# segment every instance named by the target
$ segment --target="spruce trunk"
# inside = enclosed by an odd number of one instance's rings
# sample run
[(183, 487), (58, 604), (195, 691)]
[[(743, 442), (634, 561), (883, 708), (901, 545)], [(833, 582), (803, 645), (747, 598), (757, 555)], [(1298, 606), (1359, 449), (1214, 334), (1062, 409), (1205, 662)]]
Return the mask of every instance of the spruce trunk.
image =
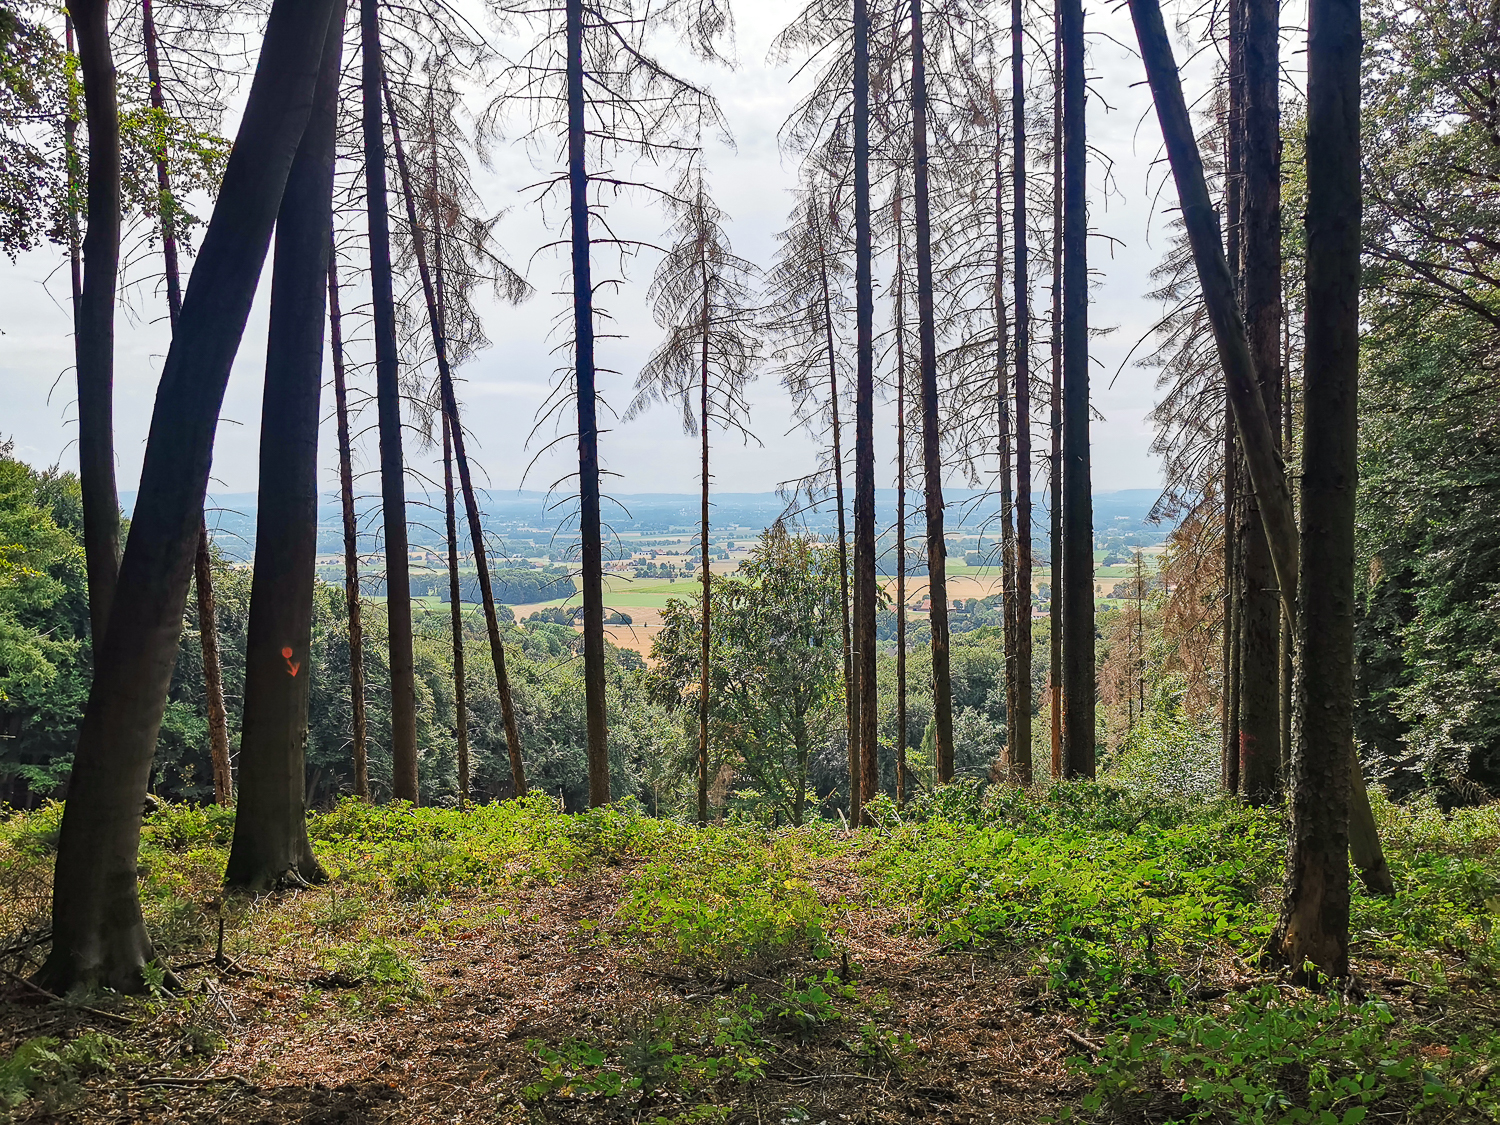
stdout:
[(326, 877), (313, 854), (306, 827), (306, 745), (310, 695), (313, 602), (318, 534), (318, 441), (327, 271), (332, 237), (332, 198), (344, 3), (336, 1), (328, 27), (316, 99), (287, 181), (277, 217), (260, 446), (256, 544), (247, 635), (246, 676), (235, 831), (225, 877), (228, 886), (259, 892), (323, 881)]
[(54, 885), (52, 951), (37, 981), (58, 994), (84, 983), (134, 991), (144, 987), (143, 967), (156, 956), (143, 922), (136, 885), (141, 813), (180, 638), (211, 462), (214, 433), (231, 367), (250, 308), (289, 171), (311, 111), (333, 0), (276, 0), (269, 16), (260, 60), (211, 220), (205, 234), (161, 379), (145, 453), (141, 484), (121, 571), (113, 625), (95, 653), (95, 674), (80, 734), (60, 833)]
[(442, 419), (445, 499), (445, 522), (448, 545), (448, 561), (454, 692), (454, 720), (458, 759), (459, 809), (466, 809), (470, 787), (470, 754), (466, 692), (464, 632), (461, 585), (459, 575), (459, 553), (453, 473), (452, 445), (449, 420), (445, 412)]
[(906, 438), (904, 238), (902, 185), (898, 179), (893, 209), (896, 244), (896, 274), (894, 282), (894, 299), (897, 432), (896, 609), (897, 644), (896, 659), (897, 694), (896, 710), (897, 730), (897, 803), (903, 807), (910, 794), (907, 758), (908, 745), (906, 639)]
[[(866, 0), (854, 0), (854, 179), (856, 275), (856, 384), (855, 609), (854, 645), (858, 667), (856, 672), (862, 809), (874, 799), (879, 788), (876, 620), (878, 603), (875, 518), (874, 387), (874, 315), (870, 180), (869, 17)], [(867, 812), (862, 812), (861, 822), (872, 823)]]
[[(704, 269), (701, 320), (700, 392), (701, 492), (702, 614), (700, 644), (700, 677), (698, 707), (699, 716), (697, 773), (698, 791), (698, 823), (706, 826), (708, 815), (711, 619), (710, 502), (709, 390), (710, 292), (706, 260), (702, 261)], [(802, 793), (799, 789), (797, 800), (799, 811)]]
[(1050, 450), (1049, 473), (1049, 552), (1050, 556), (1049, 641), (1049, 699), (1051, 715), (1051, 770), (1053, 778), (1063, 777), (1062, 643), (1063, 639), (1062, 594), (1062, 423), (1063, 371), (1062, 300), (1063, 221), (1062, 65), (1061, 0), (1056, 0), (1054, 10), (1052, 222), (1051, 272), (1051, 379), (1049, 409)]
[(362, 84), (363, 130), (373, 323), (375, 343), (380, 462), (384, 532), (388, 655), (391, 695), (392, 798), (416, 803), (419, 798), (414, 659), (399, 376), (399, 359), (392, 274), (386, 167), (387, 159), (382, 110), (383, 57), (379, 25), (379, 0), (361, 0)]
[(1032, 742), (1032, 633), (1031, 618), (1033, 561), (1032, 538), (1029, 263), (1027, 237), (1027, 186), (1023, 6), (1022, 0), (1012, 0), (1012, 139), (1014, 332), (1016, 533), (1016, 595), (1019, 601), (1016, 658), (1018, 667), (1014, 712), (1006, 717), (1013, 775), (1021, 785), (1030, 785), (1033, 777)]
[(923, 441), (933, 689), (934, 756), (939, 784), (954, 780), (954, 758), (942, 477), (941, 441), (937, 380), (937, 360), (931, 234), (927, 130), (927, 97), (921, 0), (911, 0), (913, 68), (912, 101), (915, 174), (915, 210)]
[(998, 102), (996, 98), (995, 133), (992, 161), (995, 217), (995, 245), (993, 296), (996, 333), (995, 377), (998, 423), (1001, 499), (1002, 571), (1001, 575), (1006, 719), (1007, 734), (1004, 765), (1009, 775), (1014, 777), (1015, 757), (1013, 720), (1017, 709), (1019, 664), (1017, 657), (1019, 630), (1017, 611), (1015, 514), (1013, 492), (1013, 440), (1009, 399), (1010, 386), (1007, 365), (1009, 342), (1004, 294), (1005, 238), (1003, 204), (1002, 142)]

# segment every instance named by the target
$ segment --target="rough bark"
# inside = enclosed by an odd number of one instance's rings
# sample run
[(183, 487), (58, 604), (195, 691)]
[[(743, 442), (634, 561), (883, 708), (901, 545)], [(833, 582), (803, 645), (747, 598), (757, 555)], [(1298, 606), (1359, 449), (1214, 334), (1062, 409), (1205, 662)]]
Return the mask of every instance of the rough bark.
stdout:
[(312, 624), (318, 529), (318, 441), (327, 271), (332, 237), (332, 199), (344, 4), (337, 0), (325, 40), (321, 73), (312, 112), (288, 177), (277, 218), (260, 442), (256, 545), (247, 633), (246, 677), (235, 829), (224, 881), (229, 886), (257, 892), (324, 881), (326, 877), (313, 854), (306, 828), (306, 744), (310, 695)]
[(1054, 0), (1052, 225), (1051, 274), (1051, 379), (1049, 408), (1050, 452), (1049, 470), (1050, 530), (1050, 594), (1049, 697), (1051, 721), (1051, 769), (1053, 778), (1063, 777), (1063, 756), (1062, 641), (1063, 627), (1062, 604), (1062, 413), (1063, 381), (1062, 290), (1063, 224), (1062, 59), (1061, 8), (1063, 0)]
[[(874, 799), (879, 789), (878, 752), (878, 697), (876, 673), (876, 621), (878, 598), (876, 567), (874, 422), (874, 351), (873, 242), (871, 230), (869, 115), (869, 19), (866, 0), (854, 0), (854, 179), (856, 278), (856, 383), (855, 610), (854, 645), (858, 667), (856, 671), (862, 807)], [(871, 824), (867, 811), (861, 818)]]
[[(1241, 240), (1242, 299), (1253, 366), (1267, 412), (1273, 422), (1281, 415), (1282, 381), (1280, 360), (1281, 283), (1280, 160), (1278, 82), (1279, 5), (1276, 0), (1243, 0), (1243, 49)], [(1244, 796), (1255, 806), (1272, 801), (1280, 790), (1281, 722), (1280, 712), (1281, 612), (1275, 573), (1257, 505), (1252, 496), (1246, 505), (1244, 520), (1241, 693), (1238, 747)]]
[(120, 514), (116, 484), (112, 413), (115, 304), (119, 265), (121, 226), (121, 150), (116, 77), (109, 36), (108, 0), (77, 0), (69, 6), (77, 36), (79, 69), (83, 81), (88, 152), (85, 213), (87, 221), (81, 245), (82, 266), (81, 285), (75, 309), (75, 355), (78, 407), (78, 451), (92, 635), (96, 652), (104, 643), (120, 565)]
[(1063, 421), (1063, 611), (1064, 775), (1071, 778), (1095, 777), (1095, 717), (1096, 689), (1089, 391), (1085, 101), (1083, 18), (1081, 0), (1061, 0), (1063, 115)]
[(1303, 402), (1306, 435), (1300, 491), (1302, 530), (1296, 625), (1301, 645), (1295, 683), (1296, 733), (1286, 896), (1270, 950), (1299, 975), (1308, 963), (1329, 977), (1347, 977), (1350, 897), (1348, 855), (1353, 756), (1355, 508), (1358, 464), (1357, 417), (1360, 263), (1360, 77), (1361, 33), (1359, 0), (1310, 0), (1308, 33), (1306, 332)]
[(582, 58), (583, 0), (566, 0), (566, 49), (573, 320), (579, 463), (581, 569), (588, 768), (591, 806), (598, 807), (610, 801), (603, 621), (602, 550), (594, 330), (589, 228), (584, 80)]
[(382, 107), (383, 54), (380, 39), (378, 0), (361, 0), (362, 114), (373, 324), (376, 358), (376, 388), (383, 515), (389, 674), (391, 689), (392, 798), (416, 803), (419, 798), (414, 663), (399, 375), (399, 360), (392, 275), (385, 143)]
[(1013, 290), (1016, 463), (1016, 585), (1019, 607), (1016, 647), (1017, 676), (1014, 713), (1006, 716), (1013, 777), (1022, 785), (1031, 785), (1033, 771), (1032, 748), (1032, 631), (1031, 622), (1033, 555), (1032, 538), (1031, 454), (1029, 246), (1027, 228), (1027, 188), (1023, 0), (1012, 0), (1012, 158)]
[(1009, 341), (1005, 293), (1005, 262), (1004, 193), (1000, 115), (996, 112), (992, 160), (995, 224), (993, 306), (996, 330), (995, 373), (1000, 469), (1002, 560), (1001, 577), (1005, 696), (1007, 735), (1005, 764), (1013, 769), (1012, 718), (1016, 712), (1019, 665), (1017, 657), (1019, 629), (1017, 613), (1015, 508), (1014, 510), (1012, 420), (1009, 405)]
[(178, 648), (210, 467), (214, 433), (230, 370), (248, 315), (288, 173), (309, 116), (333, 0), (276, 0), (267, 23), (264, 45), (239, 130), (166, 360), (145, 453), (141, 485), (121, 570), (112, 626), (95, 655), (95, 675), (80, 733), (60, 834), (54, 886), (52, 951), (37, 980), (59, 994), (81, 983), (131, 990), (143, 988), (142, 967), (155, 956), (142, 919), (136, 884), (140, 820), (158, 733)]
[(1238, 619), (1239, 603), (1236, 577), (1239, 573), (1237, 528), (1241, 503), (1232, 410), (1226, 407), (1223, 447), (1223, 482), (1224, 498), (1223, 521), (1222, 668), (1221, 781), (1226, 794), (1239, 793), (1239, 760), (1237, 740), (1238, 720)]
[(369, 800), (364, 688), (363, 639), (360, 592), (359, 564), (347, 393), (337, 261), (337, 245), (330, 244), (328, 283), (330, 346), (334, 378), (345, 577), (345, 597), (348, 630), (352, 752), (355, 796)]
[(921, 0), (911, 0), (913, 69), (912, 101), (915, 177), (915, 210), (925, 504), (929, 582), (933, 696), (934, 751), (938, 783), (951, 782), (954, 774), (954, 751), (952, 735), (952, 706), (942, 480), (941, 440), (937, 382), (937, 362), (929, 190), (929, 163), (927, 133), (927, 97)]
[[(704, 264), (701, 321), (700, 388), (699, 423), (701, 446), (701, 539), (702, 569), (700, 659), (698, 754), (698, 824), (707, 825), (708, 811), (711, 622), (710, 505), (709, 386), (710, 298), (706, 260)], [(803, 793), (799, 789), (797, 800), (799, 811)]]
[(412, 240), (412, 246), (424, 294), (439, 377), (439, 391), (448, 432), (459, 471), (459, 478), (472, 542), (489, 644), (506, 735), (513, 794), (522, 797), (527, 789), (519, 736), (519, 726), (509, 679), (488, 563), (482, 521), (473, 484), (448, 358), (442, 286), (441, 237), (436, 241), (438, 276), (434, 279), (426, 254), (425, 239), (418, 220), (416, 205), (395, 107), (386, 88), (385, 99), (388, 107), (392, 138)]
[(906, 633), (906, 474), (907, 456), (906, 439), (905, 268), (904, 261), (903, 186), (898, 179), (893, 205), (893, 219), (896, 243), (896, 268), (894, 285), (897, 439), (896, 601), (897, 635), (896, 667), (897, 687), (896, 717), (897, 723), (897, 803), (903, 806), (909, 797), (907, 754), (908, 741)]
[(449, 420), (445, 412), (442, 419), (445, 499), (445, 522), (448, 547), (448, 560), (454, 691), (454, 722), (458, 761), (459, 792), (458, 797), (460, 810), (466, 809), (470, 787), (470, 754), (466, 689), (464, 631), (461, 586), (459, 576), (459, 553), (452, 457), (452, 446)]

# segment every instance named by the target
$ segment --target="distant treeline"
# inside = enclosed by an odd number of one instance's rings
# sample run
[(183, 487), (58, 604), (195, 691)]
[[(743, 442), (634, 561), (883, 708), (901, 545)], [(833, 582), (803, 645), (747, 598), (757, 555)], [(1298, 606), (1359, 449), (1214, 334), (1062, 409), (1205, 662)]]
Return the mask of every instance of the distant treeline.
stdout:
[[(571, 597), (577, 592), (568, 568), (549, 566), (529, 569), (508, 568), (491, 571), (491, 580), (495, 599), (498, 604), (516, 606)], [(412, 573), (410, 581), (412, 595), (416, 597), (435, 596), (447, 603), (450, 599), (450, 583), (447, 573)], [(477, 573), (460, 571), (461, 600), (467, 603), (480, 603), (481, 597)], [(362, 586), (367, 594), (382, 596), (385, 592), (385, 581), (380, 578), (364, 579)]]

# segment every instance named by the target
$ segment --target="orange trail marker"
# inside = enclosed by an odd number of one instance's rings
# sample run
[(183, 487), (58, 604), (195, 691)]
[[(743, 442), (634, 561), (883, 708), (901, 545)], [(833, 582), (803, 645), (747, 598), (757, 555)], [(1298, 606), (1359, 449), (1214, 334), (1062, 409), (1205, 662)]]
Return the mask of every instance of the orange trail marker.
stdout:
[(287, 668), (289, 675), (296, 677), (300, 667), (300, 662), (293, 662), (291, 659), (294, 650), (289, 646), (282, 648), (281, 654), (287, 663)]

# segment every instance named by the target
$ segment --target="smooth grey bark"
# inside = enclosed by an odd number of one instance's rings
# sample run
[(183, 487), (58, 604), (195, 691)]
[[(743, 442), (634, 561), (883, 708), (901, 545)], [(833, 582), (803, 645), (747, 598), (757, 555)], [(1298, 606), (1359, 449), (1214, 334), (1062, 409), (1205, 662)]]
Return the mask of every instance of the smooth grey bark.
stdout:
[(176, 660), (211, 461), (213, 439), (230, 369), (244, 329), (290, 168), (310, 113), (333, 0), (275, 0), (268, 20), (262, 52), (212, 217), (205, 234), (161, 378), (110, 628), (95, 653), (95, 675), (80, 732), (60, 833), (54, 887), (51, 954), (36, 979), (59, 995), (82, 983), (133, 991), (143, 988), (142, 968), (156, 956), (142, 919), (136, 883), (140, 822), (157, 737)]
[(314, 106), (286, 184), (277, 218), (260, 442), (256, 545), (247, 632), (245, 689), (235, 829), (225, 876), (226, 886), (258, 892), (325, 881), (307, 835), (305, 750), (310, 695), (312, 624), (318, 529), (318, 442), (328, 267), (332, 236), (332, 200), (344, 5), (338, 0), (329, 21)]

